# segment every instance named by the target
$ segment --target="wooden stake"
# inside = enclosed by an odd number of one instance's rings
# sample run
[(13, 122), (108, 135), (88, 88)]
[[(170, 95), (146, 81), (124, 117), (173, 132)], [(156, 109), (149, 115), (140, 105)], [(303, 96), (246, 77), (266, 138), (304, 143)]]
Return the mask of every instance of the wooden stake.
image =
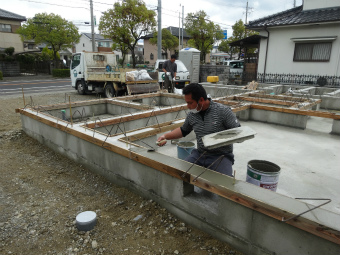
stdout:
[(71, 104), (70, 100), (70, 96), (69, 95), (69, 100), (70, 114), (71, 126), (73, 126), (72, 113)]
[(22, 92), (23, 96), (24, 108), (26, 104), (25, 103), (25, 99), (23, 87), (22, 85)]

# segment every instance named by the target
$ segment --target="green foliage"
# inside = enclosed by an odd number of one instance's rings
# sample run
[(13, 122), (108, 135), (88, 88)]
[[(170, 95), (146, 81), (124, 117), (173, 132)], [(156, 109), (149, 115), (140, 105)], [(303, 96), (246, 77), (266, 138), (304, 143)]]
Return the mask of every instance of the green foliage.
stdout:
[[(233, 31), (233, 35), (232, 36), (228, 38), (228, 44), (232, 42), (237, 41), (250, 36), (255, 35), (260, 33), (254, 31), (248, 30), (246, 30), (246, 28), (242, 20), (241, 19), (235, 23), (232, 27)], [(252, 53), (256, 50), (254, 49), (248, 49), (249, 54), (250, 53)], [(236, 53), (236, 49), (232, 49), (230, 50), (234, 53)], [(239, 58), (241, 53), (241, 48), (239, 51)]]
[[(162, 31), (162, 48), (165, 53), (167, 53), (169, 49), (170, 51), (178, 47), (179, 43), (179, 39), (175, 36), (173, 36), (169, 30), (165, 28), (163, 28)], [(153, 37), (154, 38), (150, 38), (150, 43), (154, 45), (157, 45), (157, 40), (158, 32), (154, 32)]]
[(5, 53), (9, 56), (12, 56), (15, 50), (15, 48), (13, 47), (9, 47), (5, 49)]
[(99, 25), (99, 31), (104, 37), (109, 38), (121, 48), (125, 49), (127, 47), (131, 52), (133, 60), (133, 65), (135, 68), (136, 62), (135, 51), (135, 47), (138, 41), (144, 34), (152, 31), (156, 24), (155, 17), (155, 12), (146, 8), (145, 3), (141, 0), (125, 0), (127, 1), (118, 2), (114, 3), (113, 9), (108, 9), (101, 17)]
[(226, 53), (230, 54), (231, 57), (233, 55), (231, 54), (237, 53), (237, 49), (234, 47), (230, 47), (229, 45), (232, 41), (233, 43), (233, 38), (232, 36), (230, 37), (226, 40), (222, 40), (222, 41), (218, 47), (218, 50)]
[(40, 13), (35, 15), (35, 17), (28, 19), (17, 31), (18, 34), (20, 34), (22, 41), (27, 40), (34, 40), (36, 44), (45, 43), (52, 48), (53, 55), (53, 59), (58, 60), (57, 53), (62, 49), (71, 48), (73, 44), (79, 42), (80, 36), (78, 29), (72, 22), (69, 22), (58, 15), (44, 13)]
[(186, 18), (185, 25), (186, 32), (192, 37), (188, 42), (188, 45), (197, 49), (201, 51), (201, 62), (205, 62), (206, 53), (207, 55), (212, 49), (215, 42), (223, 38), (223, 31), (219, 25), (216, 25), (211, 21), (206, 20), (209, 18), (205, 12), (202, 10), (195, 13), (189, 13)]
[(23, 54), (17, 55), (16, 59), (21, 63), (28, 64), (33, 64), (37, 59), (36, 54), (32, 54), (28, 53), (27, 54)]
[(0, 73), (0, 80), (3, 80), (3, 74), (1, 70)]
[[(47, 47), (43, 48), (43, 49), (41, 53), (41, 56), (42, 60), (52, 60), (54, 59), (54, 55), (53, 51), (49, 49)], [(60, 55), (58, 51), (57, 54), (57, 59), (60, 59)]]
[(219, 44), (218, 49), (219, 51), (226, 52), (226, 53), (229, 52), (230, 48), (230, 47), (227, 40), (221, 40), (223, 41)]
[(68, 69), (53, 69), (52, 72), (52, 76), (55, 77), (67, 78), (70, 77), (70, 70)]

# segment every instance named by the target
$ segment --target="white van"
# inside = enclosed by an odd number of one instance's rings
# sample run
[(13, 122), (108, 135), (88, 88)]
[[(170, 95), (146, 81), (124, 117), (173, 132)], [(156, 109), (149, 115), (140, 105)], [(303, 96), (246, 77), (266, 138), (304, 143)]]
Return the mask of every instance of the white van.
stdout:
[[(180, 89), (184, 88), (184, 86), (189, 84), (190, 82), (190, 74), (183, 62), (180, 60), (176, 60), (175, 62), (177, 65), (177, 71), (175, 81), (175, 88)], [(158, 59), (155, 64), (154, 69), (155, 72), (158, 71), (158, 81), (160, 84), (164, 82), (164, 77), (165, 75), (163, 71), (162, 70), (163, 63), (167, 60), (164, 59)], [(168, 75), (170, 75), (170, 72), (167, 72)]]
[(224, 65), (226, 65), (230, 67), (230, 73), (239, 73), (239, 74), (243, 73), (244, 64), (244, 60), (229, 60), (224, 62)]

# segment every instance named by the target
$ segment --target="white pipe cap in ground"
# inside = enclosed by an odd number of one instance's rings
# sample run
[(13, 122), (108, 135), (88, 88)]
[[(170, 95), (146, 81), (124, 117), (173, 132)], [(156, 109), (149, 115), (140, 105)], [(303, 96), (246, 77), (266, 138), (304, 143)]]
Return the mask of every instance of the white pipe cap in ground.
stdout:
[(92, 211), (86, 211), (81, 213), (76, 216), (76, 225), (79, 231), (89, 231), (93, 229), (96, 224), (97, 218), (96, 213)]

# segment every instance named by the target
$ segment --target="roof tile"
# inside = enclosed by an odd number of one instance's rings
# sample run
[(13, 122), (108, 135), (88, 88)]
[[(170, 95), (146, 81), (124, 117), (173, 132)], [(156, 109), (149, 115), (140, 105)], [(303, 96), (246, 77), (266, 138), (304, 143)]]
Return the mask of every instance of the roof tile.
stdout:
[(24, 16), (19, 15), (2, 9), (0, 9), (0, 18), (5, 19), (15, 20), (22, 21), (26, 21), (26, 17)]
[(299, 24), (316, 23), (329, 22), (336, 21), (340, 21), (340, 7), (335, 7), (319, 9), (307, 10), (303, 11), (303, 6), (299, 6), (276, 14), (259, 19), (254, 21), (250, 21), (246, 28), (250, 28), (248, 29), (264, 27), (266, 25), (268, 27)]

